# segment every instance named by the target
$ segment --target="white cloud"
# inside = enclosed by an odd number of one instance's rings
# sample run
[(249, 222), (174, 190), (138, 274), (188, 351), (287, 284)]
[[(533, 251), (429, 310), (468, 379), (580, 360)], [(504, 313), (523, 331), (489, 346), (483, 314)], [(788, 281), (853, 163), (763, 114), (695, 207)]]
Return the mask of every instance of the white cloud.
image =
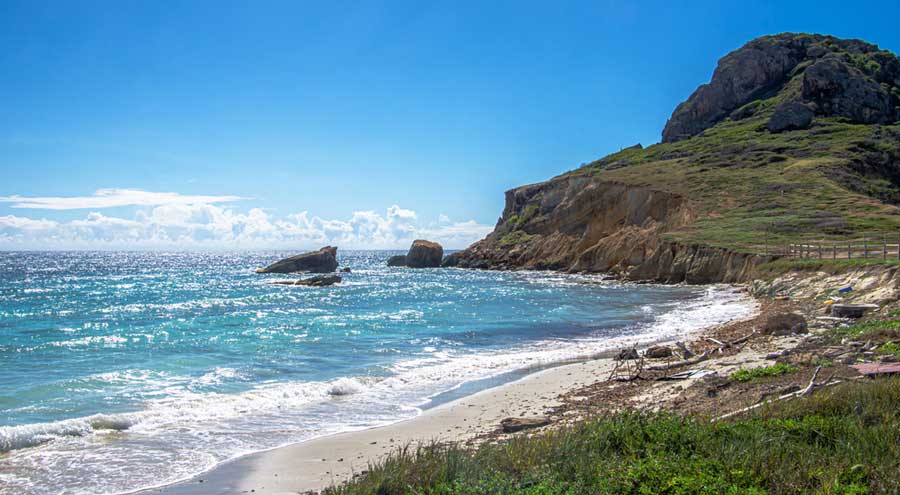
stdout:
[(97, 209), (126, 206), (188, 205), (195, 204), (211, 204), (236, 201), (249, 198), (227, 195), (184, 195), (168, 192), (154, 192), (135, 189), (99, 189), (92, 196), (70, 197), (25, 197), (17, 195), (0, 197), (0, 203), (11, 203), (11, 208), (63, 210), (86, 209)]
[(439, 242), (449, 249), (465, 247), (489, 233), (492, 227), (473, 221), (453, 222), (444, 215), (425, 226), (420, 225), (415, 211), (393, 205), (380, 213), (373, 211), (356, 211), (347, 220), (329, 219), (309, 215), (306, 211), (275, 219), (263, 209), (253, 208), (245, 212), (213, 204), (177, 202), (155, 206), (151, 209), (138, 211), (134, 218), (122, 218), (91, 211), (85, 218), (66, 222), (33, 219), (11, 215), (0, 217), (0, 249), (111, 249), (134, 248), (196, 249), (213, 248), (259, 249), (276, 248), (314, 248), (331, 243), (345, 249), (405, 249), (415, 238), (425, 238)]

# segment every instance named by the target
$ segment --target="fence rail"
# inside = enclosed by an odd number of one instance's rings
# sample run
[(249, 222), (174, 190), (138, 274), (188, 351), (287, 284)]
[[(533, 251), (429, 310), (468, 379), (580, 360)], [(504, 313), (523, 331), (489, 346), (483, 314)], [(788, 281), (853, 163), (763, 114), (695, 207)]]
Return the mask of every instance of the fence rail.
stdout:
[(796, 258), (829, 259), (835, 260), (844, 259), (879, 259), (883, 260), (894, 259), (900, 260), (900, 236), (894, 234), (889, 237), (887, 235), (867, 236), (844, 240), (813, 240), (782, 244), (769, 244), (767, 241), (764, 250), (764, 254)]

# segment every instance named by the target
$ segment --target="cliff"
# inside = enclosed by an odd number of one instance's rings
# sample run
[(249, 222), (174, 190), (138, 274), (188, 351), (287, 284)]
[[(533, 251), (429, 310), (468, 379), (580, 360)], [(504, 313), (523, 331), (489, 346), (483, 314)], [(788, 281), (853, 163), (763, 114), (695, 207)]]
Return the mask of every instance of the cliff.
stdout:
[(859, 40), (842, 40), (827, 36), (786, 33), (757, 39), (722, 58), (711, 80), (675, 109), (663, 132), (663, 142), (649, 147), (633, 146), (547, 181), (508, 190), (504, 211), (491, 235), (446, 259), (444, 265), (494, 269), (544, 269), (614, 273), (629, 279), (696, 283), (745, 281), (752, 278), (756, 266), (772, 260), (773, 247), (810, 238), (835, 239), (858, 232), (896, 231), (900, 226), (900, 85), (900, 58)]

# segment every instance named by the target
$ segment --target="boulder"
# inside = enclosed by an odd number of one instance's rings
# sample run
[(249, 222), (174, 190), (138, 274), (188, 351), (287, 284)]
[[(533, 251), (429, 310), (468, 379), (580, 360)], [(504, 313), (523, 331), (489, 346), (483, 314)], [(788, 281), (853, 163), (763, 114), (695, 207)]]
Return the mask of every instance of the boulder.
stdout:
[(329, 274), (325, 275), (319, 275), (295, 281), (295, 285), (299, 285), (319, 287), (329, 286), (341, 282), (342, 278), (340, 275)]
[(768, 316), (762, 326), (761, 330), (763, 334), (779, 336), (784, 336), (794, 334), (806, 334), (808, 330), (807, 322), (802, 315), (795, 313), (779, 313)]
[(664, 345), (650, 346), (645, 352), (645, 357), (654, 359), (658, 359), (671, 357), (673, 353), (672, 349), (668, 346)]
[(337, 269), (338, 265), (336, 258), (337, 247), (327, 246), (316, 251), (305, 253), (281, 260), (264, 268), (258, 269), (256, 273), (292, 273), (301, 272), (324, 273), (333, 272)]
[(394, 255), (396, 256), (391, 256), (387, 262), (388, 266), (406, 266), (407, 259), (406, 255)]
[(789, 101), (778, 105), (766, 123), (767, 130), (774, 133), (782, 132), (788, 130), (805, 129), (809, 127), (812, 122), (815, 113), (806, 105), (795, 101)]
[(500, 423), (504, 433), (512, 433), (527, 429), (540, 427), (548, 425), (551, 423), (550, 419), (545, 416), (537, 416), (539, 417), (523, 418), (505, 418)]
[(351, 273), (351, 271), (352, 271), (350, 267), (345, 267), (340, 270), (342, 274), (343, 273)]
[(443, 256), (443, 249), (441, 245), (437, 243), (425, 240), (415, 240), (409, 250), (406, 256), (406, 266), (414, 268), (440, 267)]

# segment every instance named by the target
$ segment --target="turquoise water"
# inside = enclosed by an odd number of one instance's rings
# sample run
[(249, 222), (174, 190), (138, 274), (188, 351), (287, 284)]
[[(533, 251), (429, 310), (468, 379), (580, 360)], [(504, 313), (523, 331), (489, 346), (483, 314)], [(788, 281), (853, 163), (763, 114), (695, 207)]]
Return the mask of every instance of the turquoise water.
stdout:
[(374, 426), (416, 416), (435, 396), (484, 378), (584, 357), (630, 342), (645, 342), (676, 335), (746, 314), (750, 304), (731, 288), (620, 284), (596, 277), (532, 272), (495, 272), (448, 269), (414, 270), (384, 266), (392, 252), (338, 252), (341, 265), (353, 268), (340, 285), (324, 288), (280, 286), (267, 283), (285, 275), (256, 275), (252, 270), (293, 253), (0, 253), (0, 473), (0, 494), (118, 493), (174, 482), (240, 455), (330, 433)]

